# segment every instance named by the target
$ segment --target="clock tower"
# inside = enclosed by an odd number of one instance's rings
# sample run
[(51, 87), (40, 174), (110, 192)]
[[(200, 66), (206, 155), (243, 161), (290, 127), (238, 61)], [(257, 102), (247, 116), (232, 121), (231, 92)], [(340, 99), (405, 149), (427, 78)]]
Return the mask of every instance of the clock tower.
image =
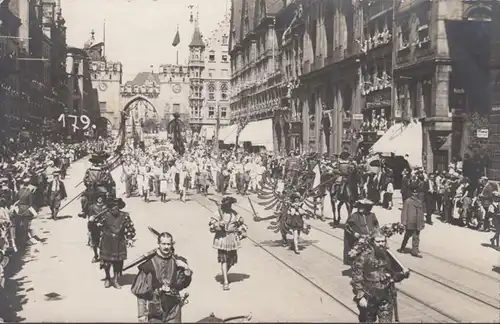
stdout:
[(198, 19), (196, 19), (195, 26), (191, 42), (189, 45), (189, 57), (188, 64), (190, 79), (190, 93), (189, 97), (190, 117), (190, 123), (195, 125), (203, 122), (203, 92), (204, 84), (202, 75), (205, 68), (205, 45), (200, 30), (199, 31)]

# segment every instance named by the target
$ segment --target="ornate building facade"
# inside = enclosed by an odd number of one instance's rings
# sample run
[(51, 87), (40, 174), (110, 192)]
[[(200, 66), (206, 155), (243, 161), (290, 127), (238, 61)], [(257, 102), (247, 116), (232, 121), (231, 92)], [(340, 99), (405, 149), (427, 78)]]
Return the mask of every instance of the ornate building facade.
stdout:
[[(452, 157), (472, 151), (470, 140), (473, 130), (471, 116), (475, 114), (483, 115), (489, 111), (490, 104), (488, 60), (492, 1), (447, 0), (443, 1), (343, 0), (339, 1), (305, 0), (272, 2), (266, 5), (265, 1), (238, 1), (233, 1), (230, 52), (232, 56), (232, 75), (233, 91), (231, 107), (235, 118), (250, 116), (257, 119), (273, 115), (275, 132), (280, 129), (286, 146), (302, 146), (302, 150), (333, 154), (348, 150), (354, 153), (364, 146), (365, 152), (383, 137), (396, 123), (401, 130), (408, 129), (410, 121), (422, 128), (421, 152), (412, 152), (417, 163), (422, 164), (428, 171), (445, 168)], [(272, 113), (267, 110), (263, 117), (254, 103), (259, 107), (259, 94), (282, 99)], [(267, 71), (270, 63), (280, 71), (269, 73), (274, 83), (259, 75), (259, 71)], [(264, 44), (274, 45), (259, 53), (259, 35), (270, 35)], [(264, 9), (273, 19), (263, 20), (258, 18)], [(263, 69), (259, 69), (261, 62), (266, 62)], [(264, 31), (258, 27), (267, 26)]]
[[(255, 132), (248, 132), (249, 136), (259, 130), (271, 134), (272, 139), (263, 139), (263, 141), (272, 141), (273, 150), (279, 150), (283, 145), (281, 127), (282, 123), (277, 112), (282, 108), (281, 101), (285, 91), (280, 65), (279, 54), (280, 56), (279, 36), (276, 21), (276, 17), (284, 5), (284, 1), (266, 0), (233, 0), (231, 11), (231, 30), (229, 42), (229, 53), (231, 57), (231, 109), (232, 119), (241, 126), (240, 129), (247, 128), (250, 123), (254, 124)], [(260, 128), (257, 121), (273, 119), (271, 130)], [(250, 138), (243, 139), (239, 141), (250, 141)]]
[(0, 81), (2, 89), (1, 94), (3, 120), (7, 122), (8, 127), (1, 127), (4, 131), (11, 129), (13, 135), (22, 128), (28, 128), (33, 129), (33, 133), (43, 130), (45, 126), (50, 125), (50, 120), (57, 117), (64, 110), (66, 89), (65, 85), (66, 77), (65, 71), (66, 29), (62, 13), (60, 1), (50, 0), (40, 1), (16, 0), (4, 1), (0, 4), (0, 19), (2, 23), (0, 30), (0, 50), (2, 77)]
[(134, 113), (130, 116), (129, 125), (135, 124), (134, 127), (138, 127), (149, 119), (164, 129), (175, 113), (179, 114), (184, 123), (189, 124), (189, 77), (188, 66), (184, 65), (180, 65), (166, 64), (159, 67), (160, 73), (150, 72), (141, 72), (131, 81), (126, 82), (121, 88), (120, 93), (120, 105), (122, 109), (131, 103), (136, 105)]
[[(190, 122), (193, 129), (207, 129), (207, 131), (201, 131), (206, 135), (213, 132), (217, 123), (218, 117), (221, 125), (227, 125), (230, 120), (229, 94), (230, 92), (230, 59), (228, 51), (229, 39), (229, 14), (225, 17), (212, 32), (211, 36), (204, 41), (199, 33), (195, 31), (190, 47), (191, 51), (191, 79), (192, 85), (191, 92), (192, 96), (190, 101), (191, 107), (191, 115)], [(204, 53), (199, 57), (203, 58), (203, 64), (197, 65), (195, 57), (200, 53)], [(196, 78), (196, 72), (200, 73), (201, 79)], [(201, 100), (196, 96), (201, 93)]]
[[(422, 163), (427, 170), (446, 169), (452, 158), (477, 150), (470, 146), (470, 138), (476, 135), (470, 133), (473, 114), (488, 115), (491, 106), (489, 88), (489, 52), (491, 12), (492, 1), (472, 1), (450, 0), (445, 2), (439, 1), (409, 1), (397, 2), (395, 9), (395, 36), (393, 40), (394, 74), (393, 113), (396, 118), (418, 118), (422, 123), (423, 142)], [(482, 152), (471, 152), (475, 154)]]

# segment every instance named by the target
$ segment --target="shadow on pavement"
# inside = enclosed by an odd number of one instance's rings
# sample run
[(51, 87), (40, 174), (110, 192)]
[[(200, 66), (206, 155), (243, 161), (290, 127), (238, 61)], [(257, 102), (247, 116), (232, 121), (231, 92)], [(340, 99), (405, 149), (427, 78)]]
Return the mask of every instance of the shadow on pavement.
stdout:
[(25, 251), (20, 251), (10, 259), (11, 260), (5, 269), (6, 280), (4, 289), (0, 290), (0, 317), (6, 322), (18, 322), (26, 319), (17, 315), (22, 309), (27, 302), (26, 292), (33, 289), (24, 287), (31, 282), (26, 276), (14, 279), (10, 279), (16, 276), (23, 268), (27, 262), (36, 261), (38, 259), (32, 255), (28, 246)]
[[(266, 240), (259, 243), (263, 246), (271, 247), (287, 247), (291, 244), (290, 240), (286, 246), (284, 246), (284, 245), (282, 240)], [(300, 239), (299, 244), (301, 250), (306, 247), (315, 244), (319, 242), (320, 241), (314, 240), (301, 240)]]
[(496, 273), (500, 274), (500, 267), (498, 266), (493, 266), (492, 271), (496, 272)]
[[(245, 280), (250, 278), (250, 275), (246, 274), (238, 273), (228, 273), (228, 281), (231, 283), (237, 282), (241, 282)], [(223, 284), (223, 276), (220, 274), (219, 274), (214, 277), (214, 278), (218, 283)]]

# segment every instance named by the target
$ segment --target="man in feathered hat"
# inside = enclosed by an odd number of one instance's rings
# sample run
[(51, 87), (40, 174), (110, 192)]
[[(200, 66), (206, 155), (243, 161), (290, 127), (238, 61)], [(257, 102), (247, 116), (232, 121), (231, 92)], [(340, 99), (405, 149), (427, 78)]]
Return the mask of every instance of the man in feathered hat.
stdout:
[(376, 215), (372, 212), (373, 202), (365, 198), (357, 201), (355, 206), (358, 210), (350, 215), (346, 221), (344, 229), (344, 264), (349, 265), (351, 261), (348, 255), (348, 253), (360, 237), (368, 235), (375, 229), (379, 227), (379, 223)]
[[(105, 270), (105, 288), (112, 286), (117, 289), (122, 289), (117, 279), (121, 276), (123, 269), (123, 264), (127, 257), (127, 246), (131, 246), (136, 234), (134, 225), (128, 213), (121, 210), (126, 206), (125, 202), (120, 198), (117, 199), (109, 199), (106, 203), (108, 211), (103, 213), (99, 216), (95, 216), (95, 222), (101, 226), (101, 237), (99, 254), (101, 263), (100, 268)], [(111, 267), (113, 267), (113, 278), (110, 274)]]
[(86, 187), (85, 193), (82, 196), (81, 200), (82, 208), (82, 212), (78, 215), (83, 218), (87, 213), (89, 203), (93, 202), (95, 198), (95, 192), (98, 187), (102, 187), (106, 189), (110, 197), (115, 197), (115, 189), (116, 185), (113, 179), (110, 171), (105, 164), (106, 160), (110, 155), (104, 154), (97, 155), (93, 155), (89, 160), (93, 165), (86, 171), (83, 182)]

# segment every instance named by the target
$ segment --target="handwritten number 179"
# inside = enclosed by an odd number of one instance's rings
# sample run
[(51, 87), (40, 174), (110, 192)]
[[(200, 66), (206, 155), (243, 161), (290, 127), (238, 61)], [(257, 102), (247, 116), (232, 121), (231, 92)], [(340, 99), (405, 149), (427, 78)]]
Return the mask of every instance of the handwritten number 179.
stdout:
[[(91, 121), (89, 117), (85, 115), (78, 116), (69, 114), (67, 117), (73, 121), (71, 124), (73, 131), (80, 129), (78, 126), (78, 121), (80, 121), (83, 125), (82, 130), (87, 130), (90, 126)], [(58, 121), (62, 123), (63, 128), (67, 127), (66, 126), (66, 115), (65, 114), (61, 114), (58, 119)]]

